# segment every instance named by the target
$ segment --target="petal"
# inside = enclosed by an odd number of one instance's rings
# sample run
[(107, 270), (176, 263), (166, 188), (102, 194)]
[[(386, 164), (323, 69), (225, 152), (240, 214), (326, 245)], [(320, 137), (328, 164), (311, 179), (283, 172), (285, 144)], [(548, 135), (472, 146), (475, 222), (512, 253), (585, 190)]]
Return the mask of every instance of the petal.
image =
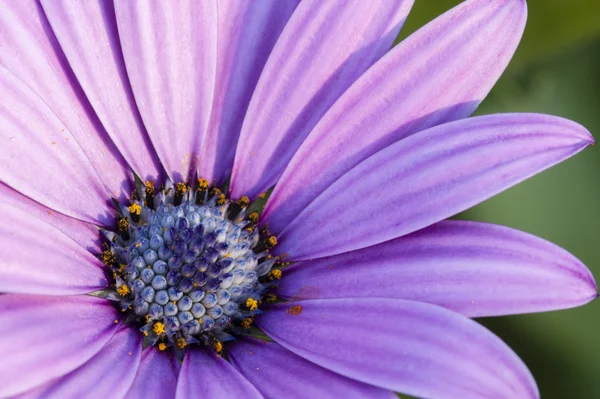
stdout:
[(352, 299), (337, 299), (315, 300), (275, 305), (256, 320), (259, 327), (281, 345), (306, 359), (332, 371), (363, 382), (414, 396), (441, 399), (461, 398), (466, 399), (519, 399), (539, 397), (534, 380), (523, 363), (501, 340), (472, 320), (434, 305), (395, 299), (364, 298), (359, 301)]
[(100, 253), (99, 231), (97, 226), (87, 223), (78, 220), (53, 211), (0, 182), (0, 203), (8, 205), (19, 209), (53, 226), (61, 232), (65, 234), (84, 248), (93, 253)]
[(138, 108), (158, 156), (170, 177), (183, 182), (195, 175), (198, 153), (207, 129), (214, 89), (217, 39), (217, 2), (187, 0), (177, 2), (176, 8), (172, 3), (162, 1), (144, 2), (140, 1), (114, 2), (120, 40), (129, 77)]
[(284, 299), (353, 298), (373, 297), (405, 299), (435, 304), (471, 317), (480, 317), (555, 310), (582, 305), (597, 297), (597, 286), (589, 270), (576, 258), (558, 246), (539, 238), (510, 228), (475, 222), (444, 221), (407, 236), (356, 251), (312, 261), (299, 262), (285, 269), (285, 277), (280, 281), (278, 295)]
[(280, 235), (278, 253), (287, 253), (295, 260), (314, 258), (341, 253), (369, 246), (407, 234), (449, 217), (474, 205), (575, 154), (594, 142), (588, 132), (578, 124), (561, 118), (535, 114), (497, 114), (453, 122), (426, 130), (396, 143), (368, 158), (334, 183), (305, 209)]
[(4, 260), (0, 266), (0, 292), (25, 293), (48, 295), (69, 295), (89, 293), (108, 287), (102, 264), (93, 255), (55, 227), (39, 218), (16, 207), (0, 202), (0, 258)]
[(271, 196), (262, 216), (273, 233), (279, 233), (315, 198), (338, 178), (366, 158), (396, 141), (426, 128), (469, 116), (486, 96), (509, 62), (522, 35), (526, 18), (526, 4), (524, 0), (470, 0), (463, 3), (427, 25), (398, 45), (348, 90), (316, 126), (290, 163)]
[(127, 392), (134, 378), (140, 362), (142, 347), (142, 334), (128, 326), (123, 326), (97, 354), (81, 367), (66, 375), (28, 392), (18, 399), (35, 398), (88, 398), (93, 391), (93, 398), (123, 398)]
[(107, 202), (109, 195), (89, 161), (72, 135), (52, 110), (23, 82), (5, 68), (0, 65), (0, 91), (4, 99), (0, 104), (0, 139), (3, 143), (0, 153), (0, 179), (5, 184), (52, 209), (87, 222), (100, 224), (105, 214), (111, 212)]
[(329, 1), (305, 0), (300, 3), (275, 46), (258, 83), (243, 125), (234, 164), (231, 188), (233, 198), (245, 195), (255, 197), (275, 184), (291, 157), (311, 130), (327, 110), (350, 85), (372, 64), (390, 49), (412, 5), (413, 0), (379, 0), (375, 1), (349, 0), (333, 0)]
[(285, 1), (275, 0), (252, 1), (222, 0), (218, 2), (218, 17), (217, 64), (215, 90), (209, 126), (199, 161), (199, 175), (212, 182), (214, 178), (219, 183), (223, 183), (231, 173), (236, 146), (244, 117), (254, 89), (268, 57), (280, 34), (298, 3), (298, 0), (289, 0)]
[(108, 134), (124, 157), (138, 175), (143, 178), (155, 178), (160, 175), (162, 170), (137, 110), (127, 75), (119, 41), (113, 3), (109, 1), (102, 1), (85, 3), (74, 0), (64, 1), (41, 0), (42, 6), (54, 33), (73, 71), (90, 103)]
[(268, 398), (318, 398), (322, 399), (333, 398), (367, 398), (371, 399), (380, 398), (394, 399), (398, 397), (392, 392), (371, 386), (339, 375), (318, 366), (298, 356), (279, 345), (271, 342), (253, 339), (244, 339), (228, 347), (228, 353), (231, 363)]
[(0, 370), (3, 380), (0, 386), (0, 397), (11, 396), (25, 391), (68, 373), (85, 363), (103, 348), (117, 330), (119, 315), (112, 303), (102, 299), (86, 296), (53, 297), (7, 294), (0, 296), (0, 325), (5, 327), (0, 338), (0, 351), (3, 355)]
[(131, 173), (129, 167), (112, 142), (93, 111), (73, 73), (52, 31), (40, 4), (31, 0), (3, 1), (0, 16), (0, 39), (2, 46), (0, 53), (0, 63), (28, 85), (49, 107), (64, 124), (83, 151), (109, 191), (117, 198), (119, 193), (129, 195), (131, 188), (129, 181)]
[(150, 345), (142, 354), (140, 365), (133, 383), (129, 391), (124, 397), (134, 399), (153, 399), (174, 398), (177, 384), (177, 377), (179, 372), (180, 366), (175, 356), (168, 352), (162, 352)]
[(244, 378), (238, 371), (222, 358), (204, 349), (190, 349), (187, 352), (183, 362), (177, 386), (176, 399), (192, 399), (202, 397), (214, 399), (243, 398), (262, 398), (262, 396), (253, 385)]

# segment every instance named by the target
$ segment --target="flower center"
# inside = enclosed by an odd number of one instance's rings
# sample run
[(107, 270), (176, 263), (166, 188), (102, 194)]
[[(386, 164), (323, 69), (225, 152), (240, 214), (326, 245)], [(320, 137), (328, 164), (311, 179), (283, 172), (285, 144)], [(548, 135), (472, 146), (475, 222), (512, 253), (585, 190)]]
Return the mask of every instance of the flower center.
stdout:
[(124, 312), (128, 312), (127, 322), (138, 323), (148, 342), (162, 350), (172, 346), (183, 348), (193, 343), (211, 346), (220, 353), (223, 343), (250, 328), (254, 316), (260, 313), (259, 306), (269, 289), (281, 275), (281, 271), (273, 268), (277, 259), (269, 254), (269, 250), (277, 243), (275, 237), (269, 235), (267, 229), (257, 227), (258, 213), (251, 210), (248, 198), (244, 197), (237, 201), (230, 201), (219, 188), (210, 187), (206, 180), (200, 178), (194, 188), (181, 182), (174, 186), (169, 182), (157, 192), (153, 183), (139, 184), (129, 206), (120, 205), (121, 211), (115, 232), (104, 232), (109, 241), (102, 255), (103, 260), (112, 270), (115, 291), (108, 296), (117, 301)]

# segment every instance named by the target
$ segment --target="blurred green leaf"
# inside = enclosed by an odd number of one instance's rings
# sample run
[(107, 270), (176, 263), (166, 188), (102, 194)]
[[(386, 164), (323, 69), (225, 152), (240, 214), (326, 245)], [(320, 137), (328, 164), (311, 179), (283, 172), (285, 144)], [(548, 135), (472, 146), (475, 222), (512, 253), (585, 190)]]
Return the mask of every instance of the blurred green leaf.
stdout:
[[(529, 17), (523, 39), (513, 60), (513, 64), (520, 65), (557, 53), (571, 46), (583, 41), (589, 41), (600, 35), (600, 1), (596, 0), (528, 0), (528, 7)], [(401, 34), (399, 40), (406, 36), (444, 12), (462, 2), (458, 0), (416, 0), (413, 9)]]

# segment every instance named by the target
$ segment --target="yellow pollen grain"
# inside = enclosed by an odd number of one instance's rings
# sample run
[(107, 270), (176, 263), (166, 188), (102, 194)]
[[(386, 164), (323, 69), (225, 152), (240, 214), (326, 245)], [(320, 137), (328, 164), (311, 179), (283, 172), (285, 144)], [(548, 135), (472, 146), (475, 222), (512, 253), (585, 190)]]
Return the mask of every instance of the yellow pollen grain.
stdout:
[(180, 195), (182, 195), (186, 193), (187, 192), (187, 188), (185, 184), (180, 182), (176, 184), (176, 193)]
[(143, 332), (144, 336), (148, 337), (147, 336), (149, 335), (148, 332), (145, 331)]
[(223, 349), (223, 346), (221, 342), (217, 340), (213, 343), (213, 347), (214, 349), (217, 353), (221, 353)]
[(238, 204), (242, 207), (244, 208), (248, 206), (250, 201), (249, 202), (249, 198), (247, 196), (243, 196), (238, 200)]
[(242, 321), (241, 326), (245, 329), (249, 329), (253, 321), (253, 319), (251, 318), (246, 318)]
[(118, 324), (119, 321), (115, 319), (114, 322), (116, 324)]
[(153, 193), (155, 189), (154, 186), (154, 185), (151, 181), (147, 181), (145, 182), (145, 186), (146, 192), (148, 192)]
[(205, 190), (208, 188), (209, 184), (209, 183), (206, 179), (202, 178), (201, 177), (198, 181), (198, 189), (201, 190)]
[(165, 327), (163, 323), (160, 322), (156, 322), (153, 327), (153, 331), (158, 335), (160, 335), (164, 333), (165, 331)]
[(178, 338), (176, 342), (176, 346), (181, 349), (186, 348), (184, 347), (188, 344), (187, 343), (185, 339), (186, 338), (181, 337), (179, 338)]
[(141, 246), (141, 243), (139, 242), (135, 244), (135, 247), (138, 248)]
[(134, 203), (128, 207), (129, 210), (131, 214), (136, 215), (140, 215), (141, 211), (141, 206), (135, 203)]
[(268, 277), (271, 280), (278, 280), (281, 278), (282, 274), (281, 270), (274, 269), (276, 270), (270, 270)]
[(266, 192), (264, 192), (260, 194), (259, 197), (259, 198), (264, 199), (266, 196)]
[(125, 218), (123, 218), (119, 220), (118, 225), (119, 231), (126, 231), (128, 230), (130, 226), (129, 221)]
[(161, 342), (162, 343), (159, 343), (158, 348), (161, 352), (162, 351), (166, 350), (167, 347), (166, 344)]
[(294, 316), (295, 316), (299, 315), (302, 311), (302, 306), (298, 305), (293, 305), (295, 306), (292, 306), (285, 312)]
[(267, 245), (271, 248), (273, 248), (276, 244), (277, 246), (277, 238), (274, 236), (272, 236), (267, 239)]
[(256, 223), (258, 221), (259, 217), (259, 216), (258, 212), (253, 212), (248, 215), (249, 222)]
[(256, 310), (258, 307), (258, 302), (255, 300), (251, 298), (248, 298), (245, 304), (247, 308), (251, 310), (252, 311)]
[(124, 296), (128, 295), (130, 291), (128, 286), (127, 285), (123, 285), (119, 287), (118, 286), (117, 291), (119, 294), (120, 295), (124, 297)]
[(224, 205), (226, 202), (226, 198), (224, 194), (220, 194), (218, 197), (217, 201), (217, 205)]

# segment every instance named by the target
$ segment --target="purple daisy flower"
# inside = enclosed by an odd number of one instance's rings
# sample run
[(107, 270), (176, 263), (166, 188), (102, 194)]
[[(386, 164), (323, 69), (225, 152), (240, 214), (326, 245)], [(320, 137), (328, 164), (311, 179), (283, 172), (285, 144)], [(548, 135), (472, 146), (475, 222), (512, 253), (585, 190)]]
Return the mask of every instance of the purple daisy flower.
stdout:
[[(394, 398), (393, 390), (426, 398), (538, 398), (537, 386), (524, 364), (501, 340), (469, 318), (561, 309), (584, 304), (598, 296), (595, 281), (581, 261), (549, 242), (509, 228), (473, 222), (443, 220), (571, 156), (593, 143), (591, 135), (577, 123), (546, 115), (510, 114), (468, 118), (506, 67), (522, 35), (526, 18), (525, 0), (467, 0), (390, 49), (412, 5), (412, 0), (350, 1), (181, 1), (177, 2), (24, 0), (3, 2), (0, 14), (0, 212), (1, 216), (0, 321), (4, 329), (0, 339), (0, 397), (79, 398), (249, 398), (310, 397)], [(270, 194), (261, 215), (262, 197)]]

